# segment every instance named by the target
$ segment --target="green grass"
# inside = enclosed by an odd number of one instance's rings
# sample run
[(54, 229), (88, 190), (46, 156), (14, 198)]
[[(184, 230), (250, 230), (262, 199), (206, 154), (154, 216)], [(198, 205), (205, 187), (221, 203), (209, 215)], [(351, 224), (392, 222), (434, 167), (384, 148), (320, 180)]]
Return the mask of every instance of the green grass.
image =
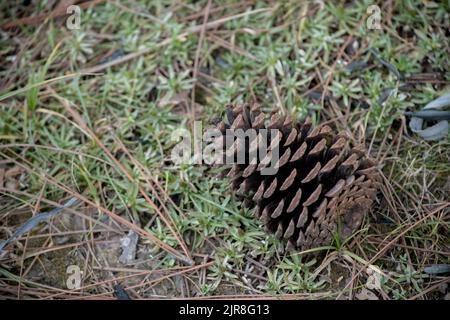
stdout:
[[(208, 27), (202, 38), (203, 11), (208, 1), (144, 1), (108, 1), (81, 11), (81, 30), (67, 30), (64, 18), (52, 19), (37, 26), (27, 25), (5, 30), (0, 35), (0, 169), (23, 165), (28, 168), (14, 178), (18, 185), (12, 189), (0, 185), (0, 234), (5, 237), (33, 214), (36, 205), (41, 212), (50, 207), (43, 199), (61, 203), (68, 195), (56, 182), (92, 201), (98, 208), (85, 204), (75, 209), (83, 216), (77, 225), (63, 224), (58, 218), (11, 245), (0, 261), (0, 294), (11, 297), (69, 297), (63, 282), (49, 291), (40, 286), (55, 282), (47, 279), (38, 259), (26, 258), (27, 254), (51, 248), (55, 237), (47, 236), (37, 243), (38, 235), (79, 230), (79, 234), (70, 236), (68, 243), (84, 242), (70, 251), (87, 271), (82, 283), (90, 288), (72, 295), (81, 298), (89, 294), (112, 297), (112, 285), (117, 281), (127, 287), (145, 281), (132, 292), (135, 298), (152, 296), (295, 295), (299, 298), (354, 298), (356, 292), (366, 287), (369, 265), (381, 271), (381, 288), (372, 290), (380, 299), (443, 298), (442, 287), (447, 278), (425, 274), (423, 268), (428, 264), (449, 263), (448, 202), (450, 192), (449, 139), (428, 143), (410, 132), (402, 112), (421, 108), (450, 89), (448, 30), (450, 2), (393, 1), (392, 16), (388, 21), (389, 6), (380, 1), (383, 30), (368, 30), (365, 23), (366, 11), (372, 0), (343, 4), (290, 1), (249, 1), (247, 8), (239, 1), (213, 1), (207, 23), (227, 18), (225, 22)], [(259, 101), (267, 111), (280, 105), (300, 119), (310, 115), (315, 123), (331, 120), (338, 129), (347, 129), (370, 146), (373, 156), (381, 159), (385, 182), (376, 205), (366, 220), (366, 227), (347, 242), (339, 241), (310, 253), (286, 252), (284, 244), (266, 232), (249, 210), (243, 210), (230, 192), (228, 182), (218, 177), (219, 169), (195, 164), (175, 165), (168, 159), (175, 143), (170, 136), (178, 128), (191, 129), (193, 118), (205, 123), (221, 114), (226, 104)], [(165, 205), (193, 258), (194, 266), (181, 274), (174, 274), (183, 263), (142, 237), (139, 244), (139, 262), (123, 267), (112, 257), (103, 258), (96, 241), (116, 241), (129, 230), (122, 225), (114, 225), (98, 207), (105, 208), (126, 219), (181, 252), (177, 239), (140, 191), (142, 187), (160, 209)], [(1, 3), (0, 23), (39, 13), (49, 13), (46, 0), (36, 7)], [(440, 81), (423, 81), (406, 90), (402, 87), (406, 82), (382, 65), (368, 49), (377, 49), (380, 58), (390, 63), (408, 79), (423, 73), (434, 74)], [(83, 127), (83, 122), (132, 176), (131, 181)], [(143, 53), (92, 74), (85, 74), (86, 70), (137, 52)], [(155, 270), (155, 275), (121, 280), (117, 277), (130, 275), (133, 269)], [(335, 100), (334, 109), (329, 102), (309, 98), (311, 91), (324, 91)], [(368, 67), (350, 72), (345, 68), (348, 63), (367, 61)], [(139, 169), (120, 147), (120, 140), (146, 170)], [(93, 232), (100, 222), (114, 228), (115, 232)], [(156, 281), (163, 274), (156, 271), (170, 268), (170, 278)], [(115, 267), (129, 270), (99, 272), (100, 267)], [(67, 109), (71, 108), (82, 116), (82, 124)], [(379, 99), (387, 88), (392, 90), (383, 103)], [(41, 280), (29, 282), (32, 274)], [(193, 78), (195, 66), (198, 70), (197, 79)], [(206, 268), (194, 267), (211, 262)], [(12, 280), (22, 279), (21, 286)], [(349, 47), (341, 51), (350, 38)], [(358, 107), (363, 101), (368, 108)], [(174, 201), (169, 202), (164, 192)]]

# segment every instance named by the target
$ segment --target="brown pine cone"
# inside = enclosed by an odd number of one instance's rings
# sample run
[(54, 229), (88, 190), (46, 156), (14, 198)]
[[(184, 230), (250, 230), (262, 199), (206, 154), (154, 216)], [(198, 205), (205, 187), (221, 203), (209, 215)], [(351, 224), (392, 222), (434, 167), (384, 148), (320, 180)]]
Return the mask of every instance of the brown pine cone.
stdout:
[[(301, 250), (330, 244), (338, 231), (344, 239), (359, 228), (365, 215), (371, 207), (376, 195), (380, 178), (375, 162), (367, 156), (363, 145), (353, 146), (347, 135), (343, 133), (334, 134), (328, 125), (313, 127), (309, 118), (302, 123), (294, 122), (290, 116), (283, 116), (273, 111), (267, 124), (266, 114), (261, 112), (260, 106), (256, 104), (250, 107), (241, 105), (226, 108), (226, 121), (221, 121), (216, 125), (222, 134), (221, 145), (225, 146), (225, 133), (235, 133), (237, 129), (255, 129), (257, 137), (242, 139), (234, 137), (228, 147), (224, 147), (225, 154), (236, 159), (238, 151), (244, 151), (245, 159), (241, 164), (234, 162), (227, 175), (231, 180), (231, 186), (246, 207), (254, 207), (254, 214), (265, 223), (266, 227), (279, 238), (287, 239), (291, 245)], [(249, 151), (261, 148), (261, 129), (276, 129), (275, 133), (269, 134), (267, 142), (268, 150), (264, 157), (258, 154), (254, 159)], [(275, 162), (276, 174), (265, 175), (261, 172)], [(277, 146), (279, 151), (278, 157), (274, 160), (274, 151)]]

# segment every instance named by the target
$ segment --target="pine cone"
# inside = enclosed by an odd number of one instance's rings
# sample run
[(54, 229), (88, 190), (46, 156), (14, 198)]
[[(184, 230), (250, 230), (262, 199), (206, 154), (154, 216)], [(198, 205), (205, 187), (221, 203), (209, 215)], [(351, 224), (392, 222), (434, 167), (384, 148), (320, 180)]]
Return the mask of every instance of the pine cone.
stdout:
[[(344, 239), (359, 228), (365, 215), (370, 208), (375, 198), (380, 178), (374, 161), (367, 156), (363, 145), (353, 146), (346, 134), (340, 133), (333, 135), (330, 126), (324, 125), (313, 128), (309, 118), (302, 123), (294, 122), (291, 116), (282, 116), (277, 111), (272, 112), (269, 123), (258, 104), (250, 107), (241, 105), (226, 108), (226, 121), (215, 122), (222, 135), (220, 142), (227, 156), (236, 158), (236, 154), (244, 148), (245, 160), (243, 164), (234, 163), (226, 175), (231, 179), (231, 186), (245, 207), (254, 207), (254, 215), (263, 221), (267, 229), (275, 234), (280, 239), (287, 239), (289, 244), (301, 250), (330, 244), (338, 231)], [(225, 134), (229, 128), (233, 133), (238, 129), (246, 130), (252, 128), (258, 133), (257, 138), (238, 139), (234, 138), (231, 148), (226, 149)], [(249, 151), (260, 147), (261, 129), (277, 129), (275, 134), (270, 134), (267, 142), (270, 146), (264, 158), (259, 155), (255, 158), (249, 156)], [(272, 150), (278, 146), (279, 157), (274, 167), (279, 170), (274, 175), (262, 175), (262, 169), (267, 168), (273, 155)]]

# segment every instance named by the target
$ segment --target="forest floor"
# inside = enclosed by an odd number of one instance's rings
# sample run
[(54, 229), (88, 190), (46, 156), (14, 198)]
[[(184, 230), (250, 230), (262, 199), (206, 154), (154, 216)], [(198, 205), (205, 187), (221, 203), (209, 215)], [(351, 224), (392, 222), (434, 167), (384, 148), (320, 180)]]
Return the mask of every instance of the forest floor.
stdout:
[[(57, 299), (114, 299), (124, 291), (132, 298), (195, 298), (366, 299), (448, 299), (450, 243), (450, 142), (448, 134), (437, 141), (428, 141), (411, 131), (405, 111), (417, 111), (433, 100), (450, 91), (449, 1), (388, 1), (368, 1), (344, 1), (340, 5), (327, 1), (171, 1), (129, 0), (49, 1), (2, 1), (0, 5), (0, 240), (11, 239), (0, 252), (0, 298)], [(179, 128), (192, 132), (194, 120), (202, 121), (206, 128), (209, 120), (221, 115), (228, 103), (260, 103), (264, 109), (283, 108), (300, 120), (309, 115), (315, 124), (325, 122), (340, 130), (347, 130), (355, 140), (364, 141), (372, 157), (378, 161), (383, 180), (377, 199), (362, 228), (347, 241), (309, 252), (288, 251), (284, 242), (265, 232), (262, 223), (252, 216), (252, 210), (242, 209), (225, 179), (219, 178), (220, 169), (194, 163), (177, 165), (169, 159), (177, 140), (172, 139)], [(53, 216), (32, 226), (26, 223), (30, 218), (49, 211)], [(123, 247), (131, 248), (137, 235), (136, 254), (124, 260)], [(64, 210), (51, 211), (66, 204)]]

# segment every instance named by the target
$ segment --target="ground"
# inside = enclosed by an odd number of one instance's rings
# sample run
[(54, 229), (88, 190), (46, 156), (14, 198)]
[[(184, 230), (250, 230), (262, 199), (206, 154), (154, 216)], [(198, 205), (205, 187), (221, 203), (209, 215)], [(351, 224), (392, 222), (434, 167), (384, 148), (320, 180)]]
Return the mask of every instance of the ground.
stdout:
[[(152, 1), (148, 0), (34, 1), (1, 1), (0, 17), (0, 239), (8, 238), (31, 217), (54, 209), (75, 196), (78, 202), (9, 243), (0, 254), (0, 298), (115, 299), (118, 285), (133, 299), (185, 297), (198, 298), (238, 297), (300, 299), (448, 299), (448, 274), (429, 271), (449, 264), (450, 146), (448, 135), (436, 141), (426, 141), (410, 130), (404, 111), (416, 111), (449, 91), (449, 16), (449, 1), (315, 1)], [(371, 156), (377, 160), (384, 179), (375, 204), (363, 223), (363, 228), (344, 243), (338, 241), (312, 252), (288, 251), (285, 244), (266, 232), (250, 210), (241, 208), (226, 179), (220, 177), (221, 168), (196, 163), (175, 165), (169, 157), (178, 140), (172, 138), (178, 128), (191, 131), (197, 119), (207, 128), (209, 122), (223, 113), (226, 103), (261, 103), (266, 111), (281, 107), (300, 120), (310, 116), (315, 124), (326, 122), (338, 130), (347, 130), (356, 141), (364, 141)], [(120, 263), (121, 241), (131, 228), (139, 237), (135, 259), (126, 264)], [(68, 289), (69, 265), (80, 269), (80, 284)]]

